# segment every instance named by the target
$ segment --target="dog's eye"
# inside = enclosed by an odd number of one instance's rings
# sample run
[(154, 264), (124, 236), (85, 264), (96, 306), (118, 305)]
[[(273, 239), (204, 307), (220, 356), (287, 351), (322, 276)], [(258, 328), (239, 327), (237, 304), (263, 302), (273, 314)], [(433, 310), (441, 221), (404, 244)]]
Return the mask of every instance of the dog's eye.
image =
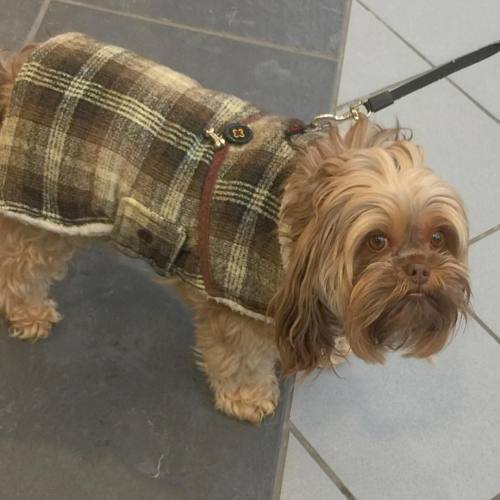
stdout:
[(434, 248), (439, 249), (443, 247), (445, 242), (444, 232), (440, 230), (433, 232), (431, 239), (431, 243)]
[(388, 243), (388, 239), (387, 238), (384, 234), (380, 233), (377, 233), (370, 236), (367, 242), (369, 249), (375, 252), (379, 252), (383, 250), (387, 247)]

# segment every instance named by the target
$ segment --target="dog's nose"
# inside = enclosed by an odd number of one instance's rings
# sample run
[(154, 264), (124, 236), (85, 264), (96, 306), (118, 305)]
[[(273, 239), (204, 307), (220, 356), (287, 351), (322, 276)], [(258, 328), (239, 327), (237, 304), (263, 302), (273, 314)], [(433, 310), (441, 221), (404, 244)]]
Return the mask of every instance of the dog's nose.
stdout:
[(420, 263), (410, 263), (407, 267), (406, 271), (408, 275), (413, 281), (419, 285), (424, 284), (428, 279), (430, 275), (430, 271), (428, 267), (424, 264)]

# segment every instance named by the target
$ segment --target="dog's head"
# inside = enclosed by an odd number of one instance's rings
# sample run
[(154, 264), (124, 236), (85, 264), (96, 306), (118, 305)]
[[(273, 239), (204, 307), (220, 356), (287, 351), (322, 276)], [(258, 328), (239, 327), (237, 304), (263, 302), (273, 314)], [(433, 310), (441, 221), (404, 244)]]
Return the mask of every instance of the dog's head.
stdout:
[(458, 320), (465, 312), (470, 293), (467, 268), (468, 226), (462, 202), (454, 190), (425, 166), (422, 150), (395, 130), (384, 130), (361, 117), (343, 137), (335, 128), (324, 138), (311, 145), (301, 157), (286, 186), (281, 217), (282, 240), (286, 267), (284, 280), (271, 305), (284, 372), (311, 370), (327, 360), (334, 349), (335, 335), (345, 334), (354, 354), (367, 362), (384, 362), (384, 351), (402, 349), (406, 355), (422, 358), (432, 355), (444, 347)]

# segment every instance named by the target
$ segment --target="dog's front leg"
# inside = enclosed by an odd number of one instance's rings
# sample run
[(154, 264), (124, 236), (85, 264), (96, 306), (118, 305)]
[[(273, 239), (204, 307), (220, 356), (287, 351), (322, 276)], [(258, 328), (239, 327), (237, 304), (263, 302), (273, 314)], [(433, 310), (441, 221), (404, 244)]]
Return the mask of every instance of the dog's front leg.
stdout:
[(278, 402), (279, 392), (277, 377), (275, 371), (278, 354), (275, 346), (273, 328), (265, 323), (245, 317), (232, 311), (226, 307), (212, 302), (205, 302), (197, 307), (196, 342), (198, 351), (201, 357), (199, 364), (207, 376), (211, 387), (215, 394), (215, 404), (218, 409), (231, 416), (254, 423), (259, 423), (265, 416), (273, 413)]
[(49, 288), (52, 281), (64, 277), (67, 262), (73, 253), (76, 244), (73, 240), (5, 218), (0, 217), (0, 311), (7, 321), (10, 335), (21, 339), (34, 340), (47, 337), (53, 324), (62, 319), (57, 311), (55, 302), (48, 297)]

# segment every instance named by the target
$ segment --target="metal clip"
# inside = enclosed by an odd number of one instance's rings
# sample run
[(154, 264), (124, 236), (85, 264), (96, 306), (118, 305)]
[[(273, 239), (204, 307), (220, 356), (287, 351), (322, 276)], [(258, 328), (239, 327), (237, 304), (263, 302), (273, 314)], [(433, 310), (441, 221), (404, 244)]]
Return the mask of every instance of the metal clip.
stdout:
[(349, 109), (341, 114), (321, 114), (314, 117), (310, 123), (308, 127), (311, 128), (321, 128), (325, 122), (340, 122), (352, 119), (356, 122), (359, 118), (360, 112), (361, 107), (365, 109), (365, 116), (371, 116), (371, 111), (366, 108), (364, 101), (359, 101), (349, 105)]
[(215, 132), (214, 128), (210, 128), (206, 130), (205, 131), (205, 136), (210, 139), (211, 139), (213, 143), (216, 150), (218, 150), (224, 147), (226, 143), (224, 137), (220, 135)]

